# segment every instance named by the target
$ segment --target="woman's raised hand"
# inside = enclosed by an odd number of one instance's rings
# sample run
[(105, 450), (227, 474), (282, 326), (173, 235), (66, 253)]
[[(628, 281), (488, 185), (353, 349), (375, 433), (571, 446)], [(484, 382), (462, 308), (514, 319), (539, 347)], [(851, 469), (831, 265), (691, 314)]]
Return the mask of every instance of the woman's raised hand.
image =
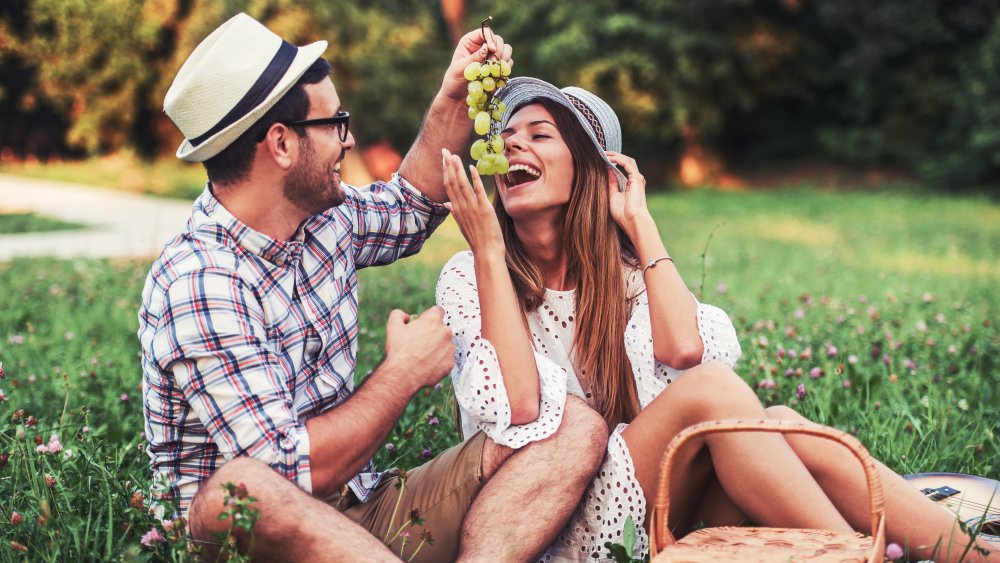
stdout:
[(475, 255), (494, 252), (502, 259), (505, 251), (503, 239), (499, 224), (480, 177), (473, 165), (469, 167), (472, 179), (471, 184), (465, 171), (460, 157), (451, 153), (446, 149), (442, 149), (442, 160), (444, 183), (449, 202), (444, 204), (452, 213), (464, 237)]
[(620, 166), (624, 171), (627, 178), (627, 184), (624, 190), (620, 190), (617, 181), (616, 174), (609, 174), (609, 201), (611, 214), (614, 221), (634, 239), (634, 230), (640, 228), (642, 222), (651, 218), (648, 210), (645, 191), (646, 183), (645, 179), (639, 171), (635, 159), (613, 151), (604, 152), (612, 162)]

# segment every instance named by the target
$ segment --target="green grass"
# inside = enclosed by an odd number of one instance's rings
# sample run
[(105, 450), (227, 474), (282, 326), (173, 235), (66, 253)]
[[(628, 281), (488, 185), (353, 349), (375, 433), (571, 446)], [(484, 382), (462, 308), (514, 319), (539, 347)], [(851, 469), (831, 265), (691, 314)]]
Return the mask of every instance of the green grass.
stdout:
[(0, 234), (12, 234), (29, 233), (62, 230), (69, 230), (85, 228), (85, 226), (80, 224), (63, 221), (31, 213), (0, 213)]
[[(736, 367), (767, 404), (791, 404), (809, 418), (854, 432), (874, 455), (899, 472), (956, 471), (1000, 478), (1000, 333), (996, 326), (1000, 301), (1000, 207), (984, 199), (886, 193), (826, 193), (806, 189), (745, 193), (697, 191), (650, 197), (664, 239), (691, 288), (704, 301), (727, 309), (736, 325), (745, 354)], [(0, 381), (0, 450), (8, 456), (0, 478), (0, 561), (17, 558), (12, 541), (25, 545), (31, 560), (71, 560), (153, 556), (138, 547), (139, 538), (154, 522), (144, 510), (129, 505), (134, 493), (146, 493), (150, 482), (143, 442), (136, 312), (148, 262), (19, 260), (0, 266), (0, 358), (7, 377)], [(385, 316), (394, 308), (420, 312), (433, 304), (433, 291), (441, 263), (465, 245), (454, 223), (449, 220), (418, 255), (386, 268), (362, 271), (361, 324), (357, 373), (365, 374), (382, 358)], [(420, 464), (424, 448), (436, 453), (457, 440), (447, 382), (442, 390), (428, 390), (412, 401), (389, 440), (396, 448), (378, 453), (380, 466)], [(46, 441), (55, 432), (72, 455), (35, 453), (36, 437)], [(20, 526), (7, 525), (12, 509), (24, 516)], [(806, 398), (796, 399), (797, 385), (805, 384)], [(29, 415), (38, 420), (33, 427), (21, 426)], [(45, 473), (57, 479), (49, 488)], [(435, 415), (442, 424), (426, 424)]]

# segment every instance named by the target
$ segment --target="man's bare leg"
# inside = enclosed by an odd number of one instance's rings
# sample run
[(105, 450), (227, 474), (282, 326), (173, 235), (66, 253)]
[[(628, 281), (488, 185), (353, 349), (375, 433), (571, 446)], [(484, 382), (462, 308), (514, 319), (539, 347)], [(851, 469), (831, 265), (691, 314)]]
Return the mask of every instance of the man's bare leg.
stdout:
[(608, 430), (603, 418), (576, 397), (568, 397), (561, 426), (553, 436), (515, 451), (488, 441), (483, 456), (484, 479), (488, 480), (471, 507), (464, 522), (459, 561), (509, 562), (534, 560), (551, 544), (570, 518), (606, 453)]
[[(192, 537), (206, 548), (206, 561), (215, 561), (217, 549), (215, 533), (229, 531), (231, 522), (227, 520), (219, 521), (216, 517), (226, 509), (224, 501), (226, 495), (221, 486), (227, 482), (246, 484), (249, 495), (257, 498), (253, 506), (261, 516), (253, 530), (253, 560), (258, 561), (391, 561), (399, 561), (379, 540), (331, 506), (313, 497), (260, 461), (243, 457), (227, 462), (201, 487), (189, 510), (189, 524)], [(243, 551), (249, 547), (249, 537), (240, 531), (236, 536)]]

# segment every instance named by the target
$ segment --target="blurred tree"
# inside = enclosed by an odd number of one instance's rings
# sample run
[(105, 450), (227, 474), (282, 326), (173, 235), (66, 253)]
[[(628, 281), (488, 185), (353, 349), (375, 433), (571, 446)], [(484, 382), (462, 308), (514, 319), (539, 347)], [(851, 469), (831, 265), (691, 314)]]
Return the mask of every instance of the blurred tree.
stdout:
[(1000, 6), (995, 0), (968, 0), (960, 3), (943, 0), (885, 0), (875, 3), (861, 1), (809, 2), (799, 25), (813, 29), (824, 50), (818, 61), (829, 75), (811, 88), (821, 102), (815, 115), (826, 116), (818, 132), (821, 148), (854, 164), (897, 163), (934, 183), (962, 185), (980, 181), (999, 171), (989, 156), (972, 141), (976, 135), (985, 140), (983, 125), (995, 132), (996, 121), (981, 123), (983, 112), (996, 112), (998, 101), (984, 97), (988, 86), (996, 87), (997, 53), (996, 25)]
[(65, 141), (69, 146), (93, 153), (108, 151), (129, 145), (150, 154), (156, 147), (146, 134), (145, 124), (139, 125), (138, 120), (148, 113), (148, 93), (157, 78), (161, 60), (171, 51), (164, 47), (166, 22), (176, 11), (178, 2), (162, 0), (145, 3), (128, 0), (32, 0), (26, 4), (24, 25), (14, 29), (10, 21), (3, 22), (3, 34), (13, 39), (9, 49), (33, 69), (34, 95), (70, 119)]
[[(488, 3), (481, 0), (440, 0), (436, 2), (317, 0), (8, 0), (0, 9), (0, 148), (17, 144), (36, 154), (68, 147), (98, 154), (129, 146), (145, 156), (172, 152), (181, 136), (161, 111), (163, 97), (177, 70), (196, 45), (220, 23), (238, 11), (246, 11), (295, 44), (328, 38), (336, 82), (360, 145), (389, 158), (409, 147), (449, 59), (456, 36), (493, 14), (493, 27), (515, 47), (515, 75), (535, 75), (561, 85), (576, 84), (597, 92), (612, 103), (622, 120), (627, 149), (641, 159), (651, 179), (678, 175), (698, 184), (727, 168), (815, 157), (855, 166), (898, 166), (949, 187), (1000, 179), (1000, 4), (995, 0), (838, 0), (832, 3), (815, 0), (537, 0), (531, 3)], [(43, 143), (65, 130), (65, 143)]]
[(66, 154), (69, 150), (64, 141), (65, 132), (69, 125), (66, 117), (37, 95), (36, 68), (14, 49), (19, 39), (10, 31), (24, 28), (27, 22), (27, 0), (11, 0), (0, 5), (0, 160), (35, 158), (46, 160)]
[(583, 3), (552, 0), (517, 5), (474, 2), (471, 14), (493, 12), (497, 29), (516, 46), (516, 75), (536, 75), (561, 85), (576, 84), (592, 90), (613, 103), (620, 116), (629, 150), (648, 153), (650, 164), (676, 162), (681, 154), (706, 161), (694, 165), (711, 167), (713, 158), (705, 155), (705, 141), (712, 141), (724, 127), (727, 115), (735, 111), (751, 111), (763, 98), (787, 88), (797, 88), (796, 80), (788, 81), (778, 72), (795, 53), (793, 32), (775, 25), (771, 19), (790, 10), (785, 3), (736, 0), (641, 0), (623, 1), (605, 0)]
[(312, 26), (316, 31), (316, 37), (329, 39), (331, 46), (327, 56), (334, 66), (334, 80), (347, 108), (352, 112), (352, 132), (363, 146), (386, 140), (399, 151), (407, 149), (411, 144), (448, 64), (453, 48), (438, 4), (426, 2), (417, 3), (400, 0), (382, 0), (361, 4), (347, 0), (311, 0), (297, 3), (306, 6), (314, 18)]

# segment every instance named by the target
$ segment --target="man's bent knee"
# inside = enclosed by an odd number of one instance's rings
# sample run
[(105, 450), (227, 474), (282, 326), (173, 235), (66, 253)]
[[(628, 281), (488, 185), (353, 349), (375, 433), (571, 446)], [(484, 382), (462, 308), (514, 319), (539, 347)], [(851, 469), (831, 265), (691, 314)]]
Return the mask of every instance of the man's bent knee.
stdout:
[(580, 457), (581, 462), (589, 461), (588, 465), (592, 466), (595, 470), (603, 459), (607, 449), (609, 430), (606, 422), (601, 415), (585, 402), (579, 398), (570, 396), (566, 399), (563, 421), (558, 432), (565, 438), (564, 443), (569, 450), (567, 453)]
[(227, 462), (214, 473), (206, 482), (201, 485), (190, 506), (188, 516), (191, 534), (196, 540), (211, 541), (217, 532), (229, 530), (231, 523), (218, 521), (218, 515), (226, 509), (225, 501), (228, 494), (223, 488), (226, 483), (241, 484), (245, 485), (249, 496), (260, 498), (263, 490), (272, 488), (276, 484), (283, 483), (295, 487), (263, 462), (249, 457), (238, 457)]

